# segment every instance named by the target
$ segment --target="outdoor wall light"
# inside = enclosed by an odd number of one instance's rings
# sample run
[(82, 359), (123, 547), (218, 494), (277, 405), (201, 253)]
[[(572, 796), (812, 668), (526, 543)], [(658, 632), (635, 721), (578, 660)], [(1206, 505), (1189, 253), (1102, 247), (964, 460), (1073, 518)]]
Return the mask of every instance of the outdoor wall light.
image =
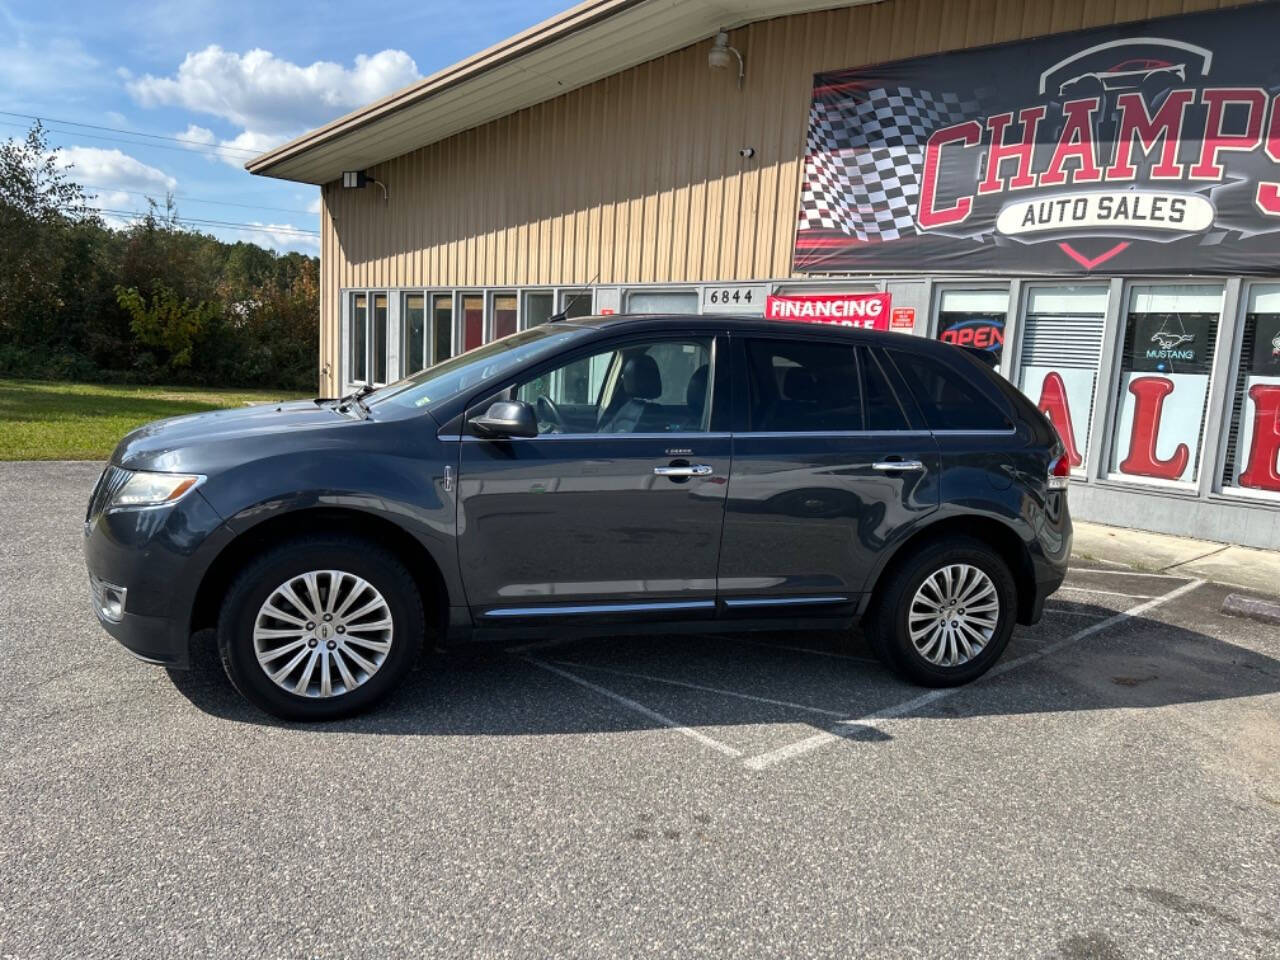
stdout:
[(741, 90), (744, 82), (745, 68), (743, 56), (737, 49), (729, 44), (729, 38), (727, 33), (722, 30), (717, 33), (712, 46), (708, 53), (708, 67), (718, 70), (730, 68), (732, 64), (731, 54), (737, 59), (738, 67), (738, 85)]
[(342, 185), (344, 189), (362, 189), (369, 183), (374, 183), (380, 187), (384, 195), (384, 203), (389, 200), (388, 190), (384, 183), (368, 175), (364, 170), (352, 170), (342, 172)]

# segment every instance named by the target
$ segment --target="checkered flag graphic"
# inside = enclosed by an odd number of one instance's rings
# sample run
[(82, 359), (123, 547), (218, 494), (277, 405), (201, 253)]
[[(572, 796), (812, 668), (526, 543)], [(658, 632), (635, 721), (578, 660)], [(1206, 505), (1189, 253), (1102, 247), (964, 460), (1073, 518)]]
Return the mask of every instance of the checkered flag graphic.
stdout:
[(798, 230), (838, 230), (861, 241), (880, 242), (914, 234), (924, 150), (931, 131), (979, 115), (982, 107), (978, 100), (962, 100), (958, 95), (901, 87), (854, 91), (837, 99), (813, 101), (810, 112)]

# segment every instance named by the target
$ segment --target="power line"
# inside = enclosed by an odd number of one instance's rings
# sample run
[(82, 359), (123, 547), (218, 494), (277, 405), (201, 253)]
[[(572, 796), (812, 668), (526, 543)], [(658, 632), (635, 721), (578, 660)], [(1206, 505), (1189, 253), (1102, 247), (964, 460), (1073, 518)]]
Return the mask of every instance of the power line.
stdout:
[[(320, 232), (289, 226), (279, 226), (197, 218), (157, 216), (157, 220), (172, 220), (185, 224), (231, 228), (265, 233), (303, 237), (318, 237)], [(133, 219), (145, 219), (149, 214), (109, 208), (91, 208), (98, 212), (109, 215)]]
[(170, 141), (209, 149), (242, 153), (251, 157), (256, 156), (261, 152), (253, 149), (213, 144), (194, 139), (162, 135), (54, 118), (0, 110), (0, 115), (19, 117), (44, 123), (54, 123), (153, 139)]
[[(207, 155), (229, 160), (239, 160), (243, 157), (233, 156), (224, 156), (221, 151), (233, 149), (214, 145), (194, 146), (171, 146), (167, 144), (128, 139), (78, 131), (60, 129), (55, 127), (46, 127), (48, 133), (81, 139), (89, 139), (132, 146), (186, 153), (203, 153)], [(24, 129), (28, 129), (27, 125), (19, 122), (0, 120), (0, 125)]]
[[(182, 194), (172, 194), (175, 200), (183, 200), (196, 203), (220, 205), (248, 209), (290, 213), (309, 216), (314, 216), (316, 212), (291, 208), (282, 208), (269, 206), (203, 198)], [(159, 198), (161, 194), (130, 190), (110, 186), (89, 184), (79, 184), (86, 190), (96, 190), (111, 193), (120, 193), (150, 198)]]

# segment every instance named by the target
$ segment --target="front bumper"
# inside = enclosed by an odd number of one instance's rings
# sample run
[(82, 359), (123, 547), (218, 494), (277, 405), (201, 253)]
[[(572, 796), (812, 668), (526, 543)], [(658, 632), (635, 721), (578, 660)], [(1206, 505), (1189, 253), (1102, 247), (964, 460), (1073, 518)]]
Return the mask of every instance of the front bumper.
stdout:
[[(106, 511), (88, 515), (83, 529), (90, 602), (103, 629), (136, 656), (148, 662), (184, 669), (190, 665), (191, 615), (199, 586), (213, 559), (233, 536), (198, 489), (171, 506)], [(124, 598), (117, 616), (104, 611), (103, 585), (124, 588)]]

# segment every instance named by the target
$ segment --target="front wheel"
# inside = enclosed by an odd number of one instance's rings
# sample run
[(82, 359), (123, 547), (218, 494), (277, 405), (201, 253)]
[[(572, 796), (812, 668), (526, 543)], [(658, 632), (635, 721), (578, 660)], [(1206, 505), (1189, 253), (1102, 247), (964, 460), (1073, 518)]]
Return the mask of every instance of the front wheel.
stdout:
[(255, 558), (233, 582), (223, 602), (218, 625), (219, 650), (225, 670), (239, 692), (260, 708), (285, 719), (309, 720), (332, 719), (361, 711), (389, 693), (408, 673), (425, 634), (422, 601), (412, 576), (393, 555), (367, 541), (341, 537), (314, 537), (287, 542)]
[(955, 536), (923, 546), (895, 568), (881, 586), (865, 626), (871, 645), (882, 661), (906, 679), (929, 687), (947, 687), (966, 683), (985, 673), (999, 657), (1011, 638), (1017, 607), (1017, 588), (1005, 559), (983, 542)]

